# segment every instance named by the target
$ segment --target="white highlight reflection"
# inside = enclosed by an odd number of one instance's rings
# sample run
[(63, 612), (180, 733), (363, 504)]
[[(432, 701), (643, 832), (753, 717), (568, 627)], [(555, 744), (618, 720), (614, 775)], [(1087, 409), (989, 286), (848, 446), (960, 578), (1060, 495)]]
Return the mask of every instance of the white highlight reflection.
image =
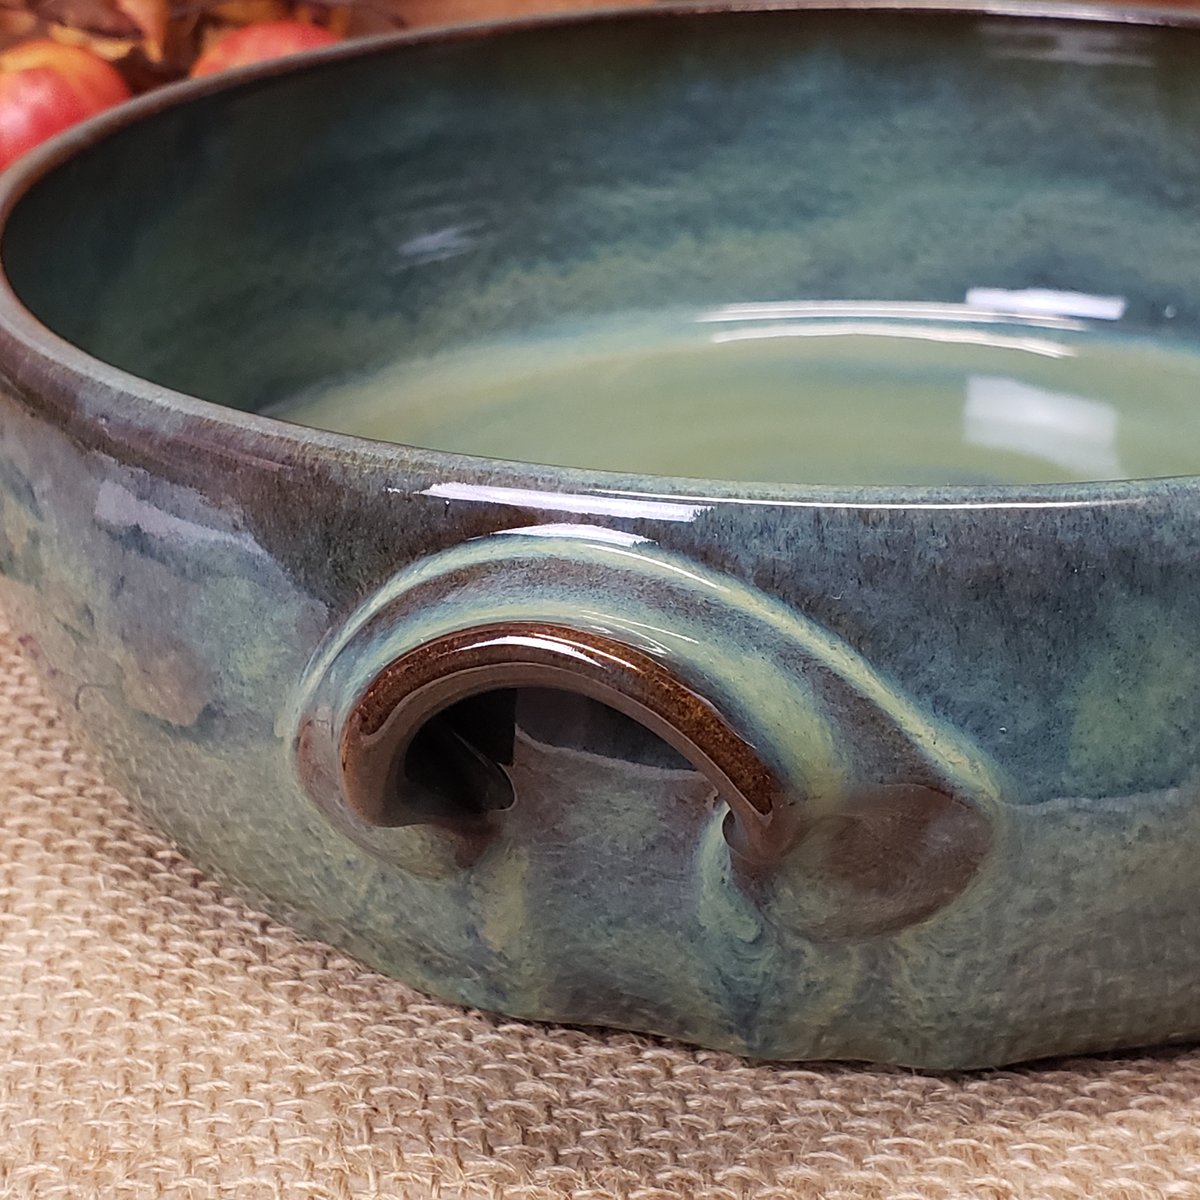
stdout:
[[(968, 295), (968, 303), (824, 301), (789, 301), (731, 304), (704, 311), (696, 319), (702, 323), (726, 323), (769, 320), (848, 318), (887, 320), (921, 319), (973, 324), (1014, 324), (1066, 330), (1082, 331), (1087, 327), (1081, 322), (1055, 312), (1023, 313), (973, 302), (971, 296), (986, 289), (975, 289)], [(991, 289), (997, 295), (1014, 295), (998, 289)]]
[[(982, 28), (988, 42), (987, 53), (991, 57), (1091, 66), (1120, 66), (1153, 67), (1155, 59), (1148, 34), (1141, 29), (1111, 29), (1040, 22), (1045, 28), (1031, 29), (1006, 25), (986, 25)], [(1090, 18), (1096, 15), (1083, 6), (1074, 15)]]
[(1023, 289), (1017, 290), (977, 287), (967, 291), (967, 304), (980, 306), (994, 311), (1020, 315), (1069, 316), (1103, 320), (1119, 320), (1124, 316), (1128, 301), (1122, 296), (1106, 296), (1075, 292), (1044, 289)]
[(964, 440), (970, 445), (1010, 451), (1037, 457), (1070, 471), (1114, 478), (1123, 475), (1116, 451), (1118, 412), (1108, 403), (1044, 389), (1005, 377), (973, 376), (968, 379), (963, 419)]
[(512, 536), (516, 535), (546, 538), (563, 538), (625, 546), (652, 544), (652, 540), (643, 536), (602, 526), (574, 523), (549, 523), (539, 525), (499, 530), (490, 536)]
[(441, 499), (486, 503), (496, 503), (548, 511), (564, 511), (583, 515), (621, 517), (633, 519), (690, 522), (711, 509), (713, 505), (706, 503), (673, 502), (611, 495), (605, 496), (563, 493), (452, 481), (433, 485), (419, 494)]
[[(744, 497), (735, 494), (722, 497), (703, 497), (713, 505), (726, 504), (748, 507), (843, 510), (850, 511), (948, 511), (1013, 510), (1028, 511), (1078, 509), (1104, 507), (1135, 507), (1145, 502), (1137, 495), (1097, 496), (1063, 499), (1028, 497), (1009, 500), (996, 497), (982, 499), (872, 500), (859, 498), (839, 499), (832, 495), (818, 498), (802, 499)], [(607, 495), (655, 497), (656, 493), (640, 493), (608, 491)], [(888, 489), (872, 488), (877, 491)]]
[(614, 655), (595, 650), (590, 654), (582, 651), (564, 640), (547, 636), (501, 635), (476, 643), (479, 648), (488, 647), (511, 646), (525, 649), (542, 650), (549, 648), (556, 652), (589, 664), (594, 656), (601, 656), (619, 664), (629, 666), (627, 662)]
[(792, 337), (872, 336), (1017, 350), (1057, 359), (1073, 357), (1078, 353), (1073, 347), (1045, 339), (1006, 335), (968, 328), (953, 328), (854, 320), (839, 322), (828, 321), (815, 324), (778, 324), (718, 332), (712, 335), (711, 341), (716, 344), (740, 341)]
[(464, 225), (452, 225), (415, 236), (398, 245), (398, 254), (410, 265), (414, 265), (441, 261), (467, 253), (474, 248), (476, 239), (471, 236), (476, 227)]

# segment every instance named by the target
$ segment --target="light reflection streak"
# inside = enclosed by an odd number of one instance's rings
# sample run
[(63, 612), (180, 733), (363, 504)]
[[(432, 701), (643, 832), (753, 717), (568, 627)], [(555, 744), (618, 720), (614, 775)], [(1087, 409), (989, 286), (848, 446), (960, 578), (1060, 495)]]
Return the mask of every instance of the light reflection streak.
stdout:
[[(1030, 498), (1011, 500), (994, 499), (962, 500), (955, 499), (922, 501), (916, 500), (877, 501), (861, 499), (814, 498), (808, 499), (730, 496), (721, 497), (690, 497), (690, 499), (716, 505), (867, 511), (1014, 510), (1047, 510), (1129, 506), (1141, 502), (1137, 496), (1093, 497), (1077, 499), (1060, 499)], [(605, 489), (603, 495), (656, 498), (656, 493), (612, 491)]]
[(484, 648), (506, 646), (537, 650), (551, 650), (586, 663), (593, 663), (596, 658), (606, 659), (611, 663), (633, 670), (633, 664), (617, 654), (595, 647), (588, 647), (586, 651), (574, 645), (566, 639), (547, 635), (513, 635), (500, 635), (475, 644), (475, 648)]
[(435, 498), (501, 504), (551, 511), (561, 511), (593, 516), (625, 517), (633, 519), (689, 522), (712, 507), (709, 502), (697, 503), (688, 499), (672, 500), (668, 498), (636, 499), (619, 494), (593, 495), (540, 491), (536, 489), (474, 484), (463, 481), (448, 481), (431, 486), (417, 494)]
[(963, 415), (963, 437), (966, 444), (1036, 457), (1076, 473), (1089, 473), (1098, 478), (1116, 478), (1124, 474), (1117, 455), (1118, 411), (1106, 402), (1037, 387), (1008, 377), (972, 376), (968, 380)]
[(1120, 320), (1125, 314), (1128, 304), (1126, 297), (1037, 288), (1011, 290), (1007, 289), (978, 287), (967, 290), (967, 304), (1013, 314), (1010, 320), (1034, 314), (1045, 317), (1077, 317), (1109, 321)]
[(813, 324), (777, 324), (753, 328), (722, 331), (711, 335), (711, 341), (715, 344), (752, 340), (798, 337), (866, 336), (929, 341), (941, 343), (971, 345), (988, 348), (1017, 350), (1057, 359), (1077, 356), (1076, 348), (1046, 339), (1015, 337), (966, 328), (948, 328), (854, 320)]
[(1087, 326), (1081, 321), (1053, 311), (1015, 312), (971, 301), (974, 288), (965, 303), (822, 301), (791, 301), (732, 304), (706, 310), (696, 318), (699, 323), (730, 323), (774, 319), (855, 317), (866, 319), (902, 320), (915, 318), (973, 324), (1012, 324), (1083, 332)]
[(487, 536), (527, 536), (545, 538), (564, 538), (628, 546), (651, 543), (651, 539), (640, 535), (606, 527), (582, 523), (550, 523), (538, 525), (503, 529)]

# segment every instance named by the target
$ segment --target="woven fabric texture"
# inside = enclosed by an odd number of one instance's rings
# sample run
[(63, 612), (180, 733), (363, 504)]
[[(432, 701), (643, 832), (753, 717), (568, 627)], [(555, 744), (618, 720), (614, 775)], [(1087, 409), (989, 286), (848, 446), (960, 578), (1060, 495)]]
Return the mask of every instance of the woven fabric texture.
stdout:
[(649, 1038), (522, 1024), (438, 1004), (250, 911), (202, 876), (100, 779), (94, 761), (70, 736), (8, 632), (0, 633), (0, 1197), (328, 1199), (367, 1197), (540, 1200), (627, 1197), (631, 1200), (779, 1198), (1036, 1198), (1040, 1200), (1200, 1197), (1200, 1051), (1175, 1049), (952, 1078), (857, 1068), (758, 1065)]

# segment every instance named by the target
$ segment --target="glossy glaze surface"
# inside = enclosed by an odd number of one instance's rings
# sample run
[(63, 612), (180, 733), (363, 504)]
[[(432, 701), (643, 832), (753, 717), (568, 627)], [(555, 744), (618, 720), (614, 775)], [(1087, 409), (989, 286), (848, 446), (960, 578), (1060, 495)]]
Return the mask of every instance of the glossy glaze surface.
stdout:
[(364, 372), (276, 405), (271, 414), (317, 428), (463, 453), (578, 467), (714, 478), (839, 485), (1033, 484), (1189, 474), (1200, 465), (1200, 346), (1179, 335), (1162, 339), (1104, 331), (1105, 321), (996, 312), (975, 304), (842, 302), (734, 304), (674, 314), (633, 313), (618, 321), (569, 323)]
[(0, 570), (27, 643), (133, 798), (197, 860), (268, 909), (435, 994), (521, 1016), (641, 1028), (766, 1057), (850, 1057), (949, 1068), (1200, 1034), (1200, 943), (1191, 921), (1200, 838), (1200, 486), (1192, 478), (1036, 487), (844, 488), (688, 482), (491, 462), (305, 430), (185, 398), (87, 356), (240, 408), (263, 407), (354, 370), (575, 314), (623, 313), (639, 303), (810, 300), (962, 303), (976, 286), (1123, 297), (1122, 330), (1187, 343), (1200, 323), (1200, 277), (1193, 248), (1200, 163), (1182, 134), (1200, 127), (1200, 41), (1194, 32), (982, 16), (765, 13), (622, 17), (330, 54), (324, 64), (215, 91), (125, 124), (12, 202), (0, 252), (17, 293), (76, 348), (48, 334), (11, 297), (0, 304)]

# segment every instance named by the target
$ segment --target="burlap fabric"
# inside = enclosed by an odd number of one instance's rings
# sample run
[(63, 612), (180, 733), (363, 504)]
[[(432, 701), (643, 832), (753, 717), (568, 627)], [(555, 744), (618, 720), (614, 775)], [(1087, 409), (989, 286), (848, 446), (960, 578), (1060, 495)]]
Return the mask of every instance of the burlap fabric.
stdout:
[(236, 902), (192, 867), (101, 782), (90, 756), (72, 741), (8, 632), (0, 628), (0, 1195), (8, 1198), (405, 1198), (722, 1198), (1121, 1198), (1200, 1197), (1200, 1051), (1167, 1050), (947, 1079), (843, 1067), (794, 1068), (760, 1065), (645, 1038), (514, 1023), (430, 1002), (323, 945), (307, 942)]

